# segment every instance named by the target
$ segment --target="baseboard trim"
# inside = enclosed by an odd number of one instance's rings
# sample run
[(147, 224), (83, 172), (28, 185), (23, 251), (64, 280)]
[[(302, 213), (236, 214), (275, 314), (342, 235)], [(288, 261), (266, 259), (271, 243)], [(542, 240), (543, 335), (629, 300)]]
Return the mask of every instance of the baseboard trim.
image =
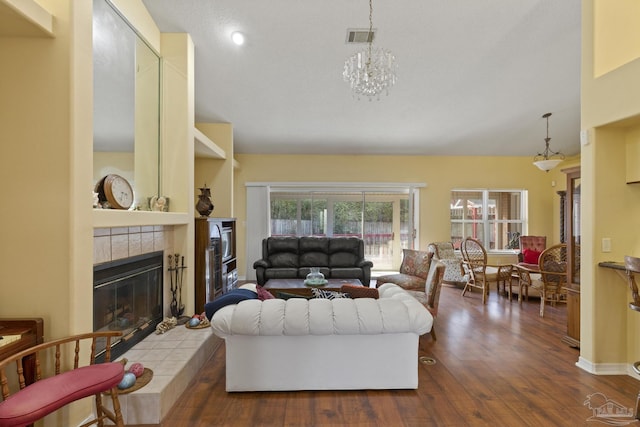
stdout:
[(640, 380), (640, 376), (633, 369), (632, 364), (622, 363), (593, 363), (582, 357), (578, 357), (580, 359), (576, 362), (576, 366), (594, 375), (628, 375), (636, 379)]

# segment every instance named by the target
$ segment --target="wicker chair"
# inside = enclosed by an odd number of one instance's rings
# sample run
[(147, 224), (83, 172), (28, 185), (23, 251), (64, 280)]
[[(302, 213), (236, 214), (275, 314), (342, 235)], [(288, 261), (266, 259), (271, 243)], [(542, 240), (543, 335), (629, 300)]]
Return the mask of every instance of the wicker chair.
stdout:
[[(84, 427), (93, 424), (104, 425), (104, 420), (108, 419), (117, 426), (123, 427), (124, 423), (119, 404), (117, 387), (124, 375), (124, 364), (120, 362), (110, 362), (111, 338), (122, 335), (117, 330), (82, 334), (43, 343), (14, 354), (0, 362), (0, 382), (2, 394), (0, 405), (0, 427), (23, 426), (32, 423), (79, 399), (91, 396), (95, 397), (97, 416), (93, 419), (81, 425)], [(26, 383), (22, 360), (30, 357), (35, 363), (35, 380), (30, 384)], [(106, 343), (105, 363), (95, 364), (97, 341)], [(102, 392), (109, 392), (113, 405), (113, 412), (103, 406)], [(80, 349), (87, 349), (88, 362), (86, 366), (80, 366)], [(10, 387), (8, 378), (16, 379), (15, 387)], [(45, 375), (42, 370), (51, 371), (51, 375)]]
[[(567, 248), (566, 244), (558, 244), (545, 249), (541, 254), (539, 260), (538, 270), (539, 277), (531, 277), (530, 286), (535, 289), (540, 293), (540, 316), (544, 317), (545, 306), (547, 302), (554, 306), (558, 303), (566, 303), (567, 295), (566, 287), (568, 274), (567, 257)], [(576, 247), (577, 254), (579, 254), (579, 247)], [(579, 255), (576, 259), (579, 260)]]
[(485, 305), (488, 296), (490, 283), (496, 283), (497, 288), (499, 293), (501, 282), (506, 291), (508, 285), (508, 294), (510, 301), (512, 296), (511, 281), (510, 279), (512, 267), (511, 265), (487, 265), (487, 252), (478, 240), (469, 237), (462, 240), (461, 249), (465, 271), (468, 275), (468, 280), (464, 287), (461, 295), (464, 296), (467, 291), (473, 288), (481, 289), (482, 293), (482, 301)]

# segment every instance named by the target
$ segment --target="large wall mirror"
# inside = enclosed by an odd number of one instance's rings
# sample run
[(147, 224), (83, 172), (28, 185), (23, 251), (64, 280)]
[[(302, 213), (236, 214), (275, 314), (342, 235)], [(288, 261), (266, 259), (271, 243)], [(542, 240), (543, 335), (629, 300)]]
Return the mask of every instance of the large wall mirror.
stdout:
[(93, 173), (94, 185), (104, 176), (115, 173), (127, 179), (134, 188), (136, 206), (144, 210), (148, 209), (148, 199), (160, 194), (159, 142), (160, 108), (160, 57), (140, 36), (108, 0), (93, 0), (94, 127), (93, 139)]

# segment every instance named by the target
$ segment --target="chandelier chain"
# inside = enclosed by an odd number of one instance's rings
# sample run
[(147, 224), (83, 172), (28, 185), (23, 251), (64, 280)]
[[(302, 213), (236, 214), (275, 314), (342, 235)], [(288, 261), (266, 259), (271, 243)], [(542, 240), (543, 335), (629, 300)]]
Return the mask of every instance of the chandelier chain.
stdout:
[(367, 46), (347, 59), (345, 62), (343, 70), (343, 79), (350, 84), (354, 96), (358, 99), (362, 96), (369, 98), (370, 102), (375, 96), (379, 101), (380, 93), (386, 92), (388, 96), (388, 89), (395, 84), (396, 79), (397, 65), (395, 62), (395, 56), (389, 51), (373, 45), (373, 0), (369, 0), (369, 31), (368, 35)]
[(372, 0), (369, 0), (369, 22), (368, 45), (368, 57), (366, 65), (367, 71), (368, 72), (369, 72), (371, 61), (372, 52), (373, 32), (373, 20), (372, 22), (373, 11)]

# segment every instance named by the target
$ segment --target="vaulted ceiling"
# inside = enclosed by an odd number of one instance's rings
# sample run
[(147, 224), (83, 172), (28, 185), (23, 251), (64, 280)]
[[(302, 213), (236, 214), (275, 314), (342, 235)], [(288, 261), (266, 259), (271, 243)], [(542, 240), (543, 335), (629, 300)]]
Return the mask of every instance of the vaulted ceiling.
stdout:
[[(384, 154), (417, 155), (487, 155), (532, 156), (543, 149), (546, 126), (542, 114), (552, 112), (549, 124), (552, 148), (570, 155), (579, 153), (581, 15), (580, 0), (373, 0), (373, 21), (377, 45), (393, 51), (398, 63), (398, 82), (379, 100), (355, 99), (341, 76), (345, 59), (366, 45), (346, 44), (347, 29), (369, 27), (369, 3), (365, 0), (142, 0), (162, 32), (190, 32), (195, 46), (195, 122), (233, 122), (236, 153)], [(240, 30), (247, 39), (242, 47), (232, 44), (230, 34)]]

